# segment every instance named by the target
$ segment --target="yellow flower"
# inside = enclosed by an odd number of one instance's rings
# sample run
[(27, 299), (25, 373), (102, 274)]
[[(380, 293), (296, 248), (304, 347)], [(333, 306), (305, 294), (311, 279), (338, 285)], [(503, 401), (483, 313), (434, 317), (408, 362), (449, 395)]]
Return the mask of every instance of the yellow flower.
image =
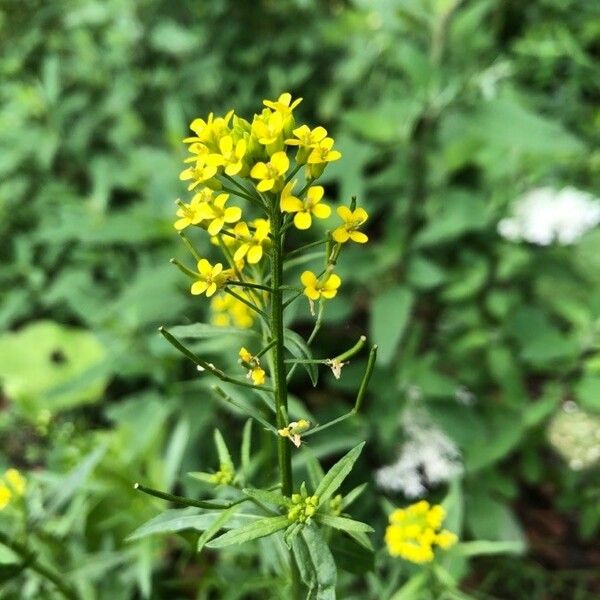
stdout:
[(23, 496), (25, 492), (26, 486), (26, 480), (17, 469), (9, 468), (4, 475), (4, 480), (8, 485), (11, 489), (14, 494), (18, 496)]
[(284, 140), (287, 145), (298, 146), (309, 148), (313, 147), (327, 137), (327, 130), (321, 126), (315, 127), (312, 131), (307, 125), (303, 125), (293, 130), (293, 133), (296, 139), (293, 138)]
[(308, 229), (312, 223), (312, 215), (320, 219), (329, 217), (331, 210), (329, 206), (321, 203), (324, 192), (323, 186), (311, 186), (307, 191), (304, 202), (291, 194), (296, 181), (288, 183), (284, 188), (281, 195), (280, 203), (280, 207), (282, 211), (290, 213), (295, 213), (294, 220), (294, 224), (298, 229), (303, 230)]
[(324, 163), (335, 161), (341, 158), (341, 152), (332, 149), (334, 142), (333, 138), (326, 137), (314, 145), (312, 151), (309, 156), (307, 161), (309, 165)]
[[(248, 306), (236, 298), (226, 294), (220, 294), (212, 298), (211, 303), (212, 318), (211, 319), (212, 324), (221, 327), (233, 326), (245, 329), (250, 328), (253, 324), (255, 319), (254, 314)], [(241, 290), (236, 293), (246, 299), (248, 299), (245, 291)]]
[(176, 230), (180, 231), (191, 225), (197, 225), (203, 220), (202, 211), (202, 205), (205, 204), (204, 195), (201, 193), (195, 195), (188, 205), (182, 203), (176, 213), (179, 218), (174, 224)]
[(242, 210), (238, 207), (232, 207), (224, 208), (230, 194), (224, 193), (218, 195), (212, 202), (202, 205), (200, 209), (200, 213), (203, 218), (211, 221), (207, 229), (208, 233), (212, 236), (217, 235), (223, 228), (226, 223), (230, 224), (239, 221), (242, 215)]
[(284, 123), (282, 114), (278, 112), (271, 112), (266, 110), (260, 115), (255, 116), (252, 125), (252, 132), (260, 144), (267, 146), (272, 146), (279, 141), (281, 147), (283, 128)]
[(278, 430), (278, 434), (282, 437), (287, 437), (294, 444), (296, 448), (300, 447), (301, 443), (301, 435), (309, 429), (311, 424), (307, 419), (301, 419), (297, 422), (292, 422), (288, 424), (288, 426)]
[(359, 207), (352, 211), (347, 206), (339, 206), (336, 211), (337, 213), (344, 222), (332, 232), (332, 236), (335, 241), (339, 243), (344, 243), (350, 240), (362, 244), (368, 242), (368, 236), (357, 229), (368, 220), (368, 214), (364, 209)]
[(237, 223), (234, 229), (235, 234), (241, 242), (240, 246), (234, 254), (234, 260), (238, 261), (244, 258), (251, 264), (255, 264), (259, 262), (263, 256), (264, 248), (268, 243), (268, 237), (270, 230), (270, 224), (268, 220), (262, 219), (256, 219), (253, 223), (255, 230), (252, 234), (245, 221)]
[(259, 192), (264, 192), (272, 190), (277, 191), (282, 188), (283, 176), (287, 171), (289, 167), (289, 160), (285, 152), (281, 151), (274, 154), (268, 163), (260, 162), (256, 163), (253, 167), (250, 174), (252, 178), (260, 180), (256, 187)]
[(250, 378), (255, 385), (262, 385), (265, 383), (265, 379), (266, 375), (264, 370), (257, 366), (250, 370), (249, 375)]
[(220, 139), (228, 130), (229, 123), (234, 113), (233, 109), (223, 117), (214, 118), (213, 113), (210, 113), (206, 121), (200, 118), (194, 119), (189, 127), (197, 136), (185, 138), (183, 142), (193, 144), (198, 142), (209, 145), (216, 150)]
[(310, 271), (304, 271), (301, 276), (301, 281), (305, 288), (303, 293), (311, 300), (315, 301), (322, 297), (325, 299), (330, 299), (336, 296), (338, 289), (341, 284), (341, 278), (335, 274), (331, 274), (327, 275), (324, 281), (320, 282), (316, 275)]
[(225, 166), (224, 170), (227, 175), (232, 176), (239, 174), (243, 167), (243, 159), (247, 150), (247, 144), (245, 139), (239, 139), (235, 145), (232, 136), (226, 135), (219, 140), (219, 144), (220, 154), (211, 154), (207, 159), (209, 163), (218, 167)]
[(240, 360), (244, 366), (250, 367), (247, 376), (255, 385), (262, 385), (265, 383), (266, 373), (260, 366), (260, 362), (258, 358), (254, 356), (244, 347), (242, 347), (239, 352), (239, 356)]
[(245, 347), (242, 347), (239, 352), (239, 357), (241, 361), (249, 364), (252, 363), (254, 357), (253, 356)]
[(224, 286), (229, 276), (229, 271), (223, 271), (223, 265), (217, 262), (213, 267), (207, 259), (202, 259), (197, 263), (198, 273), (198, 280), (193, 283), (191, 287), (191, 293), (194, 295), (200, 295), (205, 293), (207, 297), (211, 297), (218, 289)]
[(264, 100), (263, 104), (277, 113), (281, 114), (284, 119), (290, 116), (294, 108), (300, 104), (303, 98), (298, 98), (292, 102), (292, 97), (290, 93), (286, 92), (280, 95), (276, 101)]
[(434, 545), (446, 550), (459, 540), (455, 534), (447, 530), (439, 531), (446, 514), (443, 508), (439, 505), (430, 506), (427, 501), (421, 501), (403, 509), (396, 509), (389, 517), (390, 524), (386, 530), (385, 539), (389, 553), (393, 556), (397, 556), (414, 563), (431, 562), (434, 558)]
[(12, 493), (10, 489), (4, 484), (0, 483), (0, 510), (3, 510), (10, 502), (12, 498)]
[(204, 154), (200, 155), (195, 165), (181, 172), (179, 178), (183, 181), (193, 180), (192, 182), (188, 187), (189, 192), (194, 189), (199, 185), (209, 180), (215, 176), (217, 172), (217, 166), (208, 163), (208, 154)]
[(296, 157), (297, 164), (305, 164), (314, 146), (319, 144), (327, 135), (326, 129), (320, 126), (316, 127), (312, 131), (307, 125), (303, 125), (293, 130), (294, 138), (285, 139), (285, 144), (292, 146), (299, 146)]

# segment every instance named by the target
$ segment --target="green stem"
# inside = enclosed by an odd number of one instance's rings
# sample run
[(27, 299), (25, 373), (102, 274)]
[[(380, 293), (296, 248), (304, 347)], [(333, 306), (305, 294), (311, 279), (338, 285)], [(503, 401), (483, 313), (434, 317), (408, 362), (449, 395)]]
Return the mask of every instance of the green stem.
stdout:
[(52, 583), (64, 597), (70, 600), (79, 600), (79, 596), (75, 589), (67, 582), (63, 578), (60, 574), (56, 572), (39, 561), (30, 548), (24, 544), (12, 539), (4, 533), (0, 531), (0, 543), (10, 549), (21, 557), (28, 567)]
[[(271, 225), (273, 238), (271, 253), (271, 284), (273, 291), (271, 295), (271, 329), (272, 337), (276, 342), (271, 351), (273, 366), (272, 376), (275, 393), (276, 422), (278, 430), (283, 428), (287, 425), (283, 415), (287, 413), (287, 387), (284, 348), (283, 301), (283, 293), (280, 287), (282, 283), (283, 256), (282, 227), (282, 216), (276, 197), (272, 203)], [(284, 437), (278, 436), (278, 461), (283, 495), (290, 497), (293, 491), (290, 445)]]
[(134, 483), (134, 489), (155, 497), (181, 505), (215, 510), (224, 510), (242, 502), (235, 502), (227, 504), (216, 503), (211, 501), (200, 501), (185, 497), (174, 495), (151, 488), (146, 487), (138, 483)]

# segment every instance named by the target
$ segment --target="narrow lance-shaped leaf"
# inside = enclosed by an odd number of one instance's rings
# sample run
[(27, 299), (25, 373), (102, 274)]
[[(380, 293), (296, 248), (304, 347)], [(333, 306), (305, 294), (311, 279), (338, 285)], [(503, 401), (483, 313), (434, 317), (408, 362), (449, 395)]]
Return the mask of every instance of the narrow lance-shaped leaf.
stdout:
[(218, 455), (220, 465), (228, 465), (233, 466), (233, 464), (230, 453), (225, 442), (223, 437), (221, 433), (218, 429), (214, 429), (214, 440)]
[(230, 531), (214, 539), (205, 545), (212, 548), (220, 548), (232, 545), (242, 544), (252, 540), (268, 536), (273, 534), (289, 526), (290, 522), (286, 515), (264, 518), (259, 521)]
[(314, 494), (318, 496), (321, 504), (327, 500), (336, 492), (350, 472), (353, 466), (361, 452), (365, 442), (361, 443), (348, 452), (345, 456), (332, 466), (320, 482)]
[(316, 518), (318, 522), (329, 527), (348, 532), (352, 531), (357, 532), (369, 533), (373, 531), (373, 528), (367, 524), (349, 518), (324, 514), (317, 514)]
[(244, 494), (261, 502), (278, 506), (285, 506), (288, 501), (282, 494), (272, 491), (257, 489), (253, 489), (247, 488), (243, 490)]
[(314, 565), (317, 585), (316, 600), (336, 600), (336, 594), (335, 589), (337, 578), (337, 568), (330, 550), (320, 530), (313, 524), (303, 527), (302, 535), (306, 543), (311, 560)]
[(234, 515), (238, 507), (233, 507), (223, 511), (207, 529), (202, 534), (198, 539), (197, 548), (197, 552), (200, 553), (204, 547), (206, 543), (212, 539), (229, 521)]

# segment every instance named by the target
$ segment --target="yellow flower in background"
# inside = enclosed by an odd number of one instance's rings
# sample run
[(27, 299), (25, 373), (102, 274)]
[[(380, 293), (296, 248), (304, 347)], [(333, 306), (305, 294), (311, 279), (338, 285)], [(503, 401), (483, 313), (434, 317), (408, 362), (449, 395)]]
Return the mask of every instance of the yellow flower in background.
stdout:
[(447, 549), (456, 543), (458, 539), (455, 534), (447, 530), (440, 530), (445, 516), (445, 511), (441, 505), (430, 506), (428, 502), (424, 500), (411, 505), (404, 509), (398, 509), (391, 513), (389, 518), (390, 524), (386, 529), (385, 538), (389, 553), (393, 556), (397, 556), (414, 563), (420, 563), (431, 562), (434, 558), (434, 547), (437, 546), (443, 549)]
[(4, 484), (0, 483), (0, 511), (7, 507), (12, 498), (12, 493), (10, 489)]
[(305, 288), (303, 292), (309, 299), (314, 301), (319, 299), (322, 297), (325, 299), (331, 299), (336, 296), (338, 289), (341, 284), (341, 278), (337, 275), (332, 273), (326, 276), (323, 282), (320, 282), (316, 275), (310, 271), (304, 271), (301, 276), (301, 281)]
[(324, 192), (323, 186), (311, 186), (307, 191), (305, 200), (301, 200), (291, 194), (296, 181), (288, 183), (284, 188), (281, 195), (280, 204), (281, 211), (294, 214), (294, 224), (298, 229), (303, 230), (310, 228), (312, 221), (312, 216), (322, 219), (329, 217), (331, 210), (329, 206), (321, 203)]
[(278, 434), (282, 437), (286, 437), (289, 438), (296, 448), (299, 448), (301, 444), (301, 438), (302, 434), (308, 430), (311, 426), (310, 421), (303, 419), (298, 420), (300, 421), (290, 423), (285, 427), (278, 430)]
[(217, 262), (213, 267), (207, 259), (202, 259), (197, 263), (198, 273), (198, 280), (193, 283), (191, 287), (191, 293), (194, 295), (200, 295), (205, 293), (207, 297), (211, 297), (215, 292), (225, 284), (229, 275), (228, 271), (223, 271), (223, 265)]
[(289, 160), (285, 152), (279, 151), (274, 154), (268, 163), (260, 162), (256, 163), (253, 167), (250, 174), (252, 178), (260, 180), (256, 185), (258, 192), (264, 192), (272, 190), (277, 192), (281, 187), (283, 178), (289, 167)]
[(231, 224), (235, 223), (240, 220), (242, 213), (241, 208), (237, 207), (224, 207), (230, 195), (222, 192), (212, 202), (203, 204), (199, 210), (203, 219), (210, 220), (207, 230), (211, 236), (217, 235), (222, 230), (226, 223)]
[(261, 259), (264, 252), (264, 248), (268, 243), (268, 236), (270, 232), (270, 224), (268, 220), (262, 219), (257, 219), (253, 221), (254, 233), (251, 232), (248, 226), (245, 222), (241, 222), (237, 223), (234, 229), (234, 233), (241, 243), (234, 255), (234, 261), (238, 261), (246, 258), (249, 264), (257, 264)]
[(285, 119), (290, 116), (294, 108), (295, 108), (302, 102), (303, 98), (298, 98), (292, 102), (292, 97), (290, 93), (286, 92), (280, 95), (276, 101), (263, 100), (263, 104), (277, 113), (278, 113)]
[[(236, 298), (226, 294), (220, 294), (212, 298), (210, 307), (212, 312), (212, 316), (211, 321), (213, 325), (221, 327), (228, 327), (233, 326), (244, 329), (252, 327), (255, 319), (254, 314), (248, 306)], [(245, 291), (239, 289), (236, 293), (245, 299), (249, 299)]]
[(26, 480), (17, 469), (9, 468), (4, 475), (4, 480), (8, 485), (14, 494), (18, 496), (22, 496), (25, 494), (26, 486)]
[(347, 206), (339, 206), (336, 211), (339, 216), (343, 220), (343, 224), (339, 226), (332, 232), (332, 236), (335, 241), (339, 243), (344, 243), (350, 240), (362, 244), (368, 242), (368, 236), (357, 229), (368, 220), (368, 214), (364, 209), (359, 207), (352, 211)]
[(219, 141), (219, 146), (220, 154), (210, 154), (207, 161), (217, 167), (224, 166), (224, 171), (226, 175), (233, 176), (239, 174), (243, 167), (243, 159), (247, 150), (247, 143), (245, 139), (240, 139), (234, 145), (233, 137), (229, 135), (225, 135)]

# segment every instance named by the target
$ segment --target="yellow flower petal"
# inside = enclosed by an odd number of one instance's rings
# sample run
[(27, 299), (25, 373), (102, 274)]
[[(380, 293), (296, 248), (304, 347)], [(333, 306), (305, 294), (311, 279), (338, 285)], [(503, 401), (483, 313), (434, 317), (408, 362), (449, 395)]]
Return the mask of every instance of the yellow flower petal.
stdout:
[(209, 225), (207, 230), (210, 235), (212, 236), (216, 235), (220, 232), (224, 225), (224, 220), (221, 218), (215, 218)]
[(304, 271), (301, 275), (300, 279), (302, 284), (306, 287), (315, 287), (317, 282), (317, 278), (315, 274), (311, 271)]
[(303, 209), (303, 204), (301, 200), (293, 196), (288, 196), (281, 199), (280, 203), (280, 207), (282, 211), (288, 212), (290, 213), (297, 212)]
[(331, 212), (331, 207), (325, 204), (319, 203), (312, 208), (312, 214), (316, 217), (320, 219), (324, 219), (330, 216)]
[(196, 295), (200, 295), (204, 293), (208, 286), (206, 282), (204, 281), (197, 281), (192, 284), (191, 289), (191, 294)]
[(262, 246), (258, 245), (253, 245), (248, 252), (247, 258), (249, 263), (254, 264), (258, 263), (261, 259), (263, 254), (263, 250)]
[(358, 243), (363, 244), (367, 242), (368, 240), (368, 236), (362, 232), (358, 231), (352, 231), (349, 235), (351, 240)]
[(339, 206), (336, 210), (337, 213), (343, 220), (345, 222), (351, 221), (353, 217), (353, 214), (351, 210), (346, 206)]
[(301, 211), (296, 213), (294, 217), (294, 225), (300, 230), (305, 230), (311, 227), (312, 221), (311, 214), (305, 211)]

